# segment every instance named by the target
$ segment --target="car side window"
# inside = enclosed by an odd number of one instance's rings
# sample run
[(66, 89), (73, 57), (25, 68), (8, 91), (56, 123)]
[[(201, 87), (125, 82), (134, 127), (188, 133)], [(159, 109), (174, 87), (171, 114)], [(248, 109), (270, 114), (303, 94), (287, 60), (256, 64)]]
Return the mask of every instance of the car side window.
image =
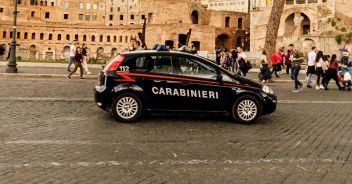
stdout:
[(222, 81), (225, 82), (231, 82), (240, 83), (238, 81), (234, 79), (224, 72), (222, 71), (220, 71), (220, 73), (222, 76)]
[(179, 67), (179, 70), (177, 74), (183, 76), (200, 78), (205, 79), (209, 79), (216, 80), (217, 75), (216, 70), (212, 67), (196, 60), (183, 57), (178, 57), (176, 60), (175, 64), (175, 68)]

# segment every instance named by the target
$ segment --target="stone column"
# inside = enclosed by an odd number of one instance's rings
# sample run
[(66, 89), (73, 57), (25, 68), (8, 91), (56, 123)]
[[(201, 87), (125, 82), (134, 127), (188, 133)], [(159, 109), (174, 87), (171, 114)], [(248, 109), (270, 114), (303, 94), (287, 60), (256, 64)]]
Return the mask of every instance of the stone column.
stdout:
[(296, 12), (294, 15), (294, 23), (296, 28), (294, 34), (295, 37), (299, 37), (302, 36), (303, 32), (302, 27), (302, 22), (304, 19), (304, 18), (301, 14), (301, 12)]

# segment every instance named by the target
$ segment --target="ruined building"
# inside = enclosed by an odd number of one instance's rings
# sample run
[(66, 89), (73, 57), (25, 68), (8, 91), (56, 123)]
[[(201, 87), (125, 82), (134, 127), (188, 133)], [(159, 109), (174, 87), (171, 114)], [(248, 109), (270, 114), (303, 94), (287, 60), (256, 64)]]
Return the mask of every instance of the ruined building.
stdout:
[[(277, 44), (278, 47), (287, 47), (288, 44), (293, 43), (298, 47), (308, 52), (312, 46), (316, 46), (325, 53), (329, 54), (332, 52), (336, 52), (338, 48), (343, 47), (343, 39), (340, 43), (338, 40), (339, 35), (342, 35), (346, 42), (352, 42), (352, 11), (348, 10), (352, 7), (352, 1), (348, 0), (286, 0), (286, 4), (282, 15)], [(252, 5), (251, 20), (251, 50), (255, 51), (259, 51), (263, 49), (265, 40), (266, 30), (271, 10), (272, 0), (256, 0), (256, 4)]]
[(81, 43), (86, 43), (92, 56), (97, 58), (108, 57), (116, 51), (121, 51), (128, 47), (131, 38), (138, 38), (138, 33), (142, 31), (142, 23), (147, 19), (146, 43), (149, 48), (156, 43), (168, 44), (175, 47), (179, 44), (185, 44), (187, 37), (187, 32), (192, 28), (192, 33), (189, 42), (201, 50), (213, 52), (216, 47), (222, 46), (230, 49), (240, 45), (249, 49), (249, 14), (224, 11), (210, 11), (205, 9), (200, 0), (109, 0), (105, 1), (97, 0), (21, 0), (18, 6), (18, 18), (17, 35), (12, 35), (13, 7), (13, 0), (1, 0), (0, 7), (0, 43), (9, 43), (12, 37), (16, 36), (18, 40), (18, 55), (24, 59), (66, 59), (69, 54), (69, 46), (73, 40), (77, 40)]

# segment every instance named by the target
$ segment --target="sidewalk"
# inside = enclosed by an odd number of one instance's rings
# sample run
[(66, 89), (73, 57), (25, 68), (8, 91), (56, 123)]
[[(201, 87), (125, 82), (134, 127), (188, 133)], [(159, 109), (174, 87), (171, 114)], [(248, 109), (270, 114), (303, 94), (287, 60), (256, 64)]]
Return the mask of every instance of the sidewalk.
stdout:
[[(68, 73), (67, 70), (67, 64), (63, 63), (42, 63), (20, 62), (17, 63), (18, 73), (14, 74), (6, 73), (7, 62), (0, 62), (0, 76), (11, 76), (34, 77), (41, 77), (45, 78), (45, 77), (49, 78), (53, 77), (54, 78), (65, 78)], [(84, 74), (84, 77), (88, 79), (96, 79), (102, 67), (102, 64), (89, 64), (89, 69), (92, 75), (88, 75)], [(258, 80), (258, 76), (259, 70), (258, 68), (252, 68), (247, 75), (248, 79)], [(281, 74), (280, 78), (272, 78), (276, 82), (292, 82), (289, 75), (285, 74)], [(301, 70), (299, 78), (303, 82), (305, 78), (305, 71)], [(73, 79), (76, 77), (73, 75)]]

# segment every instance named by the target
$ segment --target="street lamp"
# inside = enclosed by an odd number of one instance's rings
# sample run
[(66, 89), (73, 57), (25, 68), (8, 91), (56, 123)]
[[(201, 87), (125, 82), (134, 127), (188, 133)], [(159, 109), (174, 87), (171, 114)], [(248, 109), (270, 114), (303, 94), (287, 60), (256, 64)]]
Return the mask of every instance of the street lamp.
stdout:
[(8, 66), (6, 70), (7, 73), (17, 73), (18, 71), (16, 61), (16, 38), (17, 34), (16, 30), (17, 20), (17, 15), (18, 13), (17, 8), (18, 0), (14, 0), (14, 9), (13, 16), (14, 14), (13, 25), (13, 29), (11, 45), (10, 50), (10, 57), (7, 66)]

